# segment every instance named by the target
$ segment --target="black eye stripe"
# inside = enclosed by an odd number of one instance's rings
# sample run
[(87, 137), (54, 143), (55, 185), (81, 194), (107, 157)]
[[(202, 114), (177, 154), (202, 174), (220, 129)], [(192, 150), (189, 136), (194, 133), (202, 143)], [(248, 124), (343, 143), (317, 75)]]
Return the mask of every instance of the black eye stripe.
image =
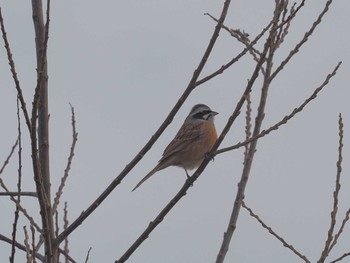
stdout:
[[(212, 112), (209, 110), (205, 110), (200, 112), (199, 112), (193, 115), (193, 118), (198, 119), (204, 119), (204, 116)], [(205, 119), (208, 120), (209, 116)]]

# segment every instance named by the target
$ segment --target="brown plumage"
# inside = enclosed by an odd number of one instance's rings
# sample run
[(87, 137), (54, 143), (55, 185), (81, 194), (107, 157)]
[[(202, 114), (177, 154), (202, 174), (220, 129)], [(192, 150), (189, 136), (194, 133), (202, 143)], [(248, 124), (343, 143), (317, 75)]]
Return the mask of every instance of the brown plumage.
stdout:
[(135, 187), (132, 191), (139, 187), (140, 185), (158, 171), (171, 166), (178, 166), (184, 168), (187, 176), (189, 176), (187, 171), (198, 167), (202, 162), (205, 156), (211, 149), (217, 138), (217, 135), (214, 123), (214, 116), (219, 113), (213, 111), (207, 106), (203, 104), (198, 104), (194, 106), (181, 127), (175, 137), (165, 149), (161, 158), (155, 168), (150, 171)]

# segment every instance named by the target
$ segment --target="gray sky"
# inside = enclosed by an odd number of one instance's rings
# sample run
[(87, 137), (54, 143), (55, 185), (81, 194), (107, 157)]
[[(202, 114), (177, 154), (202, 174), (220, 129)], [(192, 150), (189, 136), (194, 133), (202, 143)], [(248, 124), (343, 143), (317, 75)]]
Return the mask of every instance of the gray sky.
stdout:
[[(71, 142), (71, 120), (69, 102), (75, 107), (79, 137), (73, 165), (61, 202), (68, 201), (70, 222), (74, 220), (96, 198), (135, 155), (160, 125), (187, 85), (206, 47), (215, 25), (211, 19), (203, 14), (207, 12), (217, 17), (222, 9), (222, 1), (193, 0), (189, 1), (118, 1), (65, 0), (52, 2), (51, 29), (49, 43), (49, 67), (52, 191), (56, 192), (64, 169)], [(349, 150), (350, 113), (349, 108), (349, 19), (350, 1), (334, 1), (329, 12), (310, 40), (272, 84), (263, 127), (268, 128), (303, 102), (322, 82), (340, 60), (344, 62), (337, 75), (315, 101), (289, 123), (259, 142), (246, 193), (246, 203), (272, 228), (312, 261), (317, 260), (323, 248), (329, 225), (335, 179), (338, 141), (338, 114), (342, 112), (345, 124), (344, 160), (338, 222), (343, 219), (345, 211), (350, 207)], [(164, 148), (174, 136), (193, 104), (204, 103), (220, 113), (216, 119), (217, 131), (221, 131), (235, 104), (239, 99), (254, 66), (251, 57), (247, 56), (222, 75), (196, 89), (191, 95), (172, 123), (150, 151), (107, 199), (69, 238), (71, 254), (78, 262), (84, 262), (87, 251), (91, 246), (90, 262), (112, 262), (119, 258), (185, 182), (185, 175), (181, 169), (170, 168), (156, 174), (134, 193), (130, 192), (137, 182), (156, 164)], [(242, 149), (217, 156), (209, 165), (199, 179), (159, 226), (131, 257), (129, 262), (165, 262), (170, 263), (213, 262), (219, 250), (232, 208), (242, 168)], [(34, 39), (30, 1), (0, 1), (19, 78), (29, 107), (36, 81)], [(296, 262), (300, 260), (242, 210), (226, 262)], [(1, 121), (0, 160), (4, 160), (16, 138), (16, 94), (3, 47), (0, 52)], [(231, 28), (240, 28), (254, 37), (271, 18), (274, 1), (241, 1), (233, 1), (225, 24)], [(306, 5), (297, 16), (284, 45), (279, 51), (274, 64), (276, 66), (303, 36), (323, 8), (325, 1), (307, 1)], [(210, 59), (201, 76), (205, 76), (227, 62), (243, 48), (223, 30)], [(0, 198), (0, 233), (11, 236), (14, 205), (6, 198)], [(23, 190), (34, 190), (27, 134), (23, 123), (25, 161), (23, 165)], [(228, 146), (244, 139), (244, 119), (242, 115), (234, 125), (222, 146)], [(16, 189), (16, 156), (2, 176), (10, 189)], [(333, 259), (349, 251), (349, 227), (329, 258)], [(0, 262), (7, 262), (10, 251), (10, 246), (0, 242)], [(31, 214), (38, 219), (36, 202), (29, 198), (23, 198)], [(255, 115), (260, 86), (256, 85), (253, 99)], [(17, 252), (17, 262), (24, 261), (23, 252)]]

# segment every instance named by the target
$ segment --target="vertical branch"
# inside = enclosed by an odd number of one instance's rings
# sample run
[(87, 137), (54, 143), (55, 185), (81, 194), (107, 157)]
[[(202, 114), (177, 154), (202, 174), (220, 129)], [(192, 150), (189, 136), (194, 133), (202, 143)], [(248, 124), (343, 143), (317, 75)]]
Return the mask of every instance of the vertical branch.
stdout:
[(16, 205), (15, 216), (13, 227), (12, 238), (12, 247), (10, 259), (10, 263), (14, 263), (15, 253), (15, 249), (16, 237), (17, 227), (19, 216), (19, 212), (21, 196), (21, 190), (22, 170), (22, 154), (21, 133), (21, 126), (19, 108), (19, 99), (17, 96), (17, 115), (18, 135), (18, 179), (17, 188), (18, 192)]
[(36, 87), (33, 103), (33, 110), (35, 114), (38, 114), (38, 137), (40, 165), (45, 190), (48, 198), (50, 198), (50, 191), (49, 160), (49, 142), (48, 111), (48, 86), (47, 63), (47, 52), (48, 30), (49, 20), (47, 20), (46, 26), (44, 23), (42, 3), (42, 0), (32, 0), (33, 18), (35, 33), (36, 52), (37, 60), (37, 89)]
[[(64, 221), (64, 229), (67, 229), (69, 223), (68, 219), (68, 215), (67, 202), (65, 202), (64, 209), (64, 219), (63, 217)], [(69, 241), (68, 243), (68, 238), (69, 237), (65, 238), (64, 243), (64, 250), (65, 254), (69, 255), (69, 245), (68, 247)], [(67, 263), (69, 263), (69, 260), (66, 256), (65, 261)]]
[[(250, 93), (248, 93), (246, 99), (246, 127), (245, 125), (246, 140), (249, 140), (251, 136), (251, 114), (252, 110), (251, 105)], [(244, 161), (245, 163), (246, 161), (249, 148), (248, 143), (246, 146), (245, 144)]]
[(32, 261), (30, 246), (29, 241), (29, 236), (27, 231), (26, 226), (23, 227), (24, 231), (25, 238), (24, 239), (26, 253), (27, 263), (31, 263)]
[(342, 168), (342, 164), (343, 134), (343, 123), (341, 114), (339, 114), (339, 122), (338, 120), (339, 128), (339, 137), (338, 156), (337, 165), (336, 163), (337, 168), (336, 181), (335, 189), (333, 195), (333, 208), (331, 214), (331, 223), (328, 232), (327, 241), (326, 239), (325, 245), (320, 258), (317, 262), (319, 263), (323, 263), (327, 257), (330, 252), (331, 248), (330, 250), (331, 243), (333, 239), (333, 235), (336, 222), (336, 217), (338, 209), (338, 198), (340, 190), (341, 185), (340, 183), (340, 179)]
[[(33, 20), (35, 32), (35, 37), (37, 61), (37, 83), (34, 95), (31, 122), (31, 137), (33, 166), (34, 174), (40, 207), (40, 213), (42, 218), (45, 249), (46, 263), (57, 263), (58, 250), (51, 245), (54, 238), (54, 229), (53, 218), (51, 210), (51, 191), (49, 159), (49, 128), (48, 124), (49, 120), (48, 111), (48, 86), (47, 63), (47, 48), (50, 16), (50, 0), (47, 1), (46, 24), (44, 22), (42, 0), (32, 0)], [(36, 135), (36, 123), (38, 120), (38, 143)]]
[[(226, 232), (225, 232), (222, 244), (219, 252), (217, 256), (216, 263), (221, 263), (223, 262), (227, 252), (234, 232), (236, 228), (236, 225), (242, 202), (244, 198), (245, 189), (247, 184), (257, 144), (257, 139), (250, 144), (249, 148), (248, 153), (245, 159), (244, 166), (242, 174), (241, 179), (238, 185), (238, 189), (235, 200), (234, 205)], [(253, 132), (253, 137), (259, 134), (264, 117), (265, 113), (265, 107), (270, 83), (269, 79), (271, 74), (272, 66), (272, 62), (275, 50), (275, 45), (276, 33), (278, 26), (278, 21), (282, 12), (283, 12), (284, 1), (276, 2), (276, 6), (273, 19), (273, 25), (270, 31), (268, 39), (266, 41), (264, 49), (264, 53), (268, 52), (266, 63), (266, 67), (264, 76), (264, 80), (259, 104), (258, 111), (255, 121), (255, 124)]]
[(66, 168), (65, 168), (63, 177), (61, 178), (61, 182), (56, 194), (52, 208), (52, 213), (54, 213), (57, 211), (57, 207), (59, 203), (63, 190), (66, 181), (69, 175), (69, 173), (74, 155), (75, 148), (78, 138), (78, 134), (76, 131), (76, 124), (74, 107), (70, 104), (72, 116), (72, 133), (73, 131), (72, 138), (73, 138), (67, 163)]
[(36, 263), (36, 259), (37, 255), (36, 256), (35, 241), (35, 229), (33, 225), (30, 226), (30, 227), (32, 235), (32, 255), (33, 263)]

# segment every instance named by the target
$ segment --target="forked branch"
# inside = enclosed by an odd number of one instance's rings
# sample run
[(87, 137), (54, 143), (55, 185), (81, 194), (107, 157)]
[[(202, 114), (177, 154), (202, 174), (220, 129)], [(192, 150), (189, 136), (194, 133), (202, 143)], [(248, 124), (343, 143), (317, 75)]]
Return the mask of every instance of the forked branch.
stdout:
[(218, 23), (217, 24), (208, 45), (200, 62), (198, 66), (194, 72), (192, 77), (186, 89), (164, 121), (155, 133), (139, 152), (126, 166), (120, 173), (111, 183), (105, 190), (86, 210), (82, 212), (80, 216), (69, 225), (55, 240), (55, 245), (59, 244), (85, 220), (109, 195), (120, 183), (125, 177), (136, 165), (143, 157), (149, 150), (172, 121), (174, 117), (188, 97), (195, 88), (197, 80), (203, 69), (212, 51), (215, 44), (224, 21), (231, 1), (230, 0), (226, 0)]

